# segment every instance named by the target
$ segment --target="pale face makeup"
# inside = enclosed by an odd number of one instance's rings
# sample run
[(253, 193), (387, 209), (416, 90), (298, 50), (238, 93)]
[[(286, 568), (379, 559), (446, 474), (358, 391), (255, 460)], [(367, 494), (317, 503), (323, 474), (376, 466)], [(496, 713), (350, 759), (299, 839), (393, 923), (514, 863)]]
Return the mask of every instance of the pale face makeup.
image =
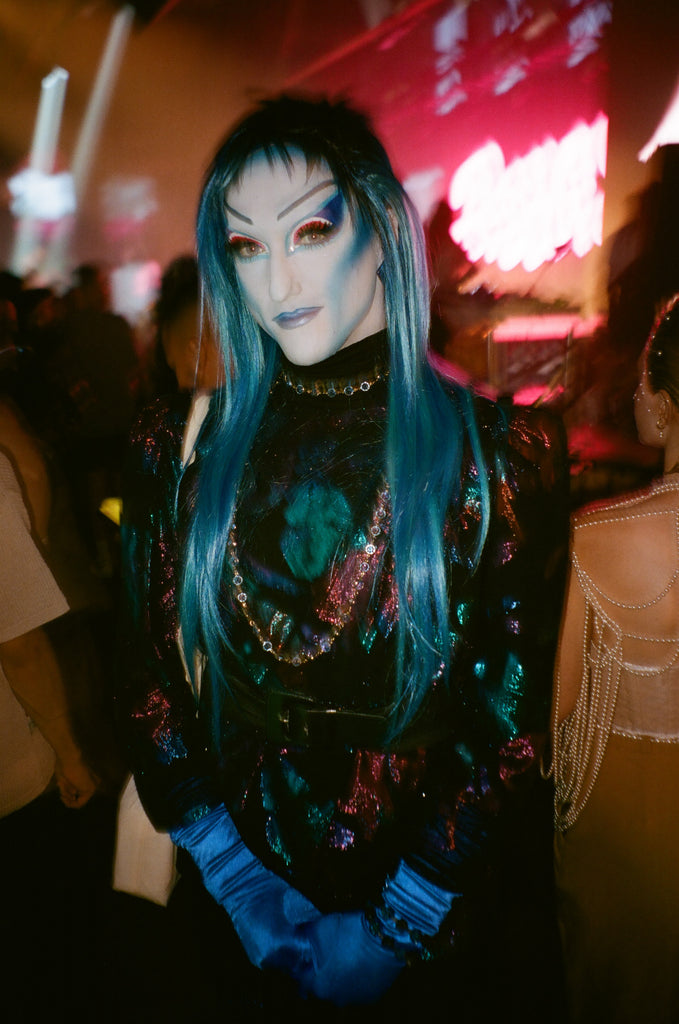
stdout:
[(304, 155), (293, 152), (291, 167), (277, 160), (271, 165), (262, 153), (254, 154), (240, 181), (226, 191), (227, 235), (243, 297), (258, 325), (276, 341), (287, 358), (296, 365), (309, 366), (386, 327), (383, 287), (377, 273), (382, 260), (381, 248), (371, 229), (355, 221), (326, 164), (309, 169)]

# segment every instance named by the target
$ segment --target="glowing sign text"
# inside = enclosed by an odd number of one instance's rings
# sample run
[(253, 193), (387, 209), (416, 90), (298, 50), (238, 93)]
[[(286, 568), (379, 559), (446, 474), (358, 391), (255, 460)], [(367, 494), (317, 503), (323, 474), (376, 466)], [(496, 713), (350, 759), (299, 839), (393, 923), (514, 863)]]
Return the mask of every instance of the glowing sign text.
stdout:
[(607, 119), (602, 113), (590, 126), (580, 122), (559, 141), (550, 138), (527, 154), (506, 165), (502, 148), (493, 140), (472, 154), (456, 171), (450, 183), (448, 201), (452, 210), (460, 211), (450, 229), (451, 237), (465, 250), (472, 263), (482, 258), (489, 263), (496, 262), (501, 270), (507, 271), (521, 264), (529, 272), (568, 249), (581, 258), (595, 245), (601, 245), (604, 194), (600, 183), (606, 167)]

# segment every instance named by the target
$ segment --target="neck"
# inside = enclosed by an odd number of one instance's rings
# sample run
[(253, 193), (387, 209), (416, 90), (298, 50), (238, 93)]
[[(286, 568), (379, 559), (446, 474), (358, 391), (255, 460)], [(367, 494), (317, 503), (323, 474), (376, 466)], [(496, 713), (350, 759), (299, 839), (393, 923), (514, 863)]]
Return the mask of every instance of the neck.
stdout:
[(671, 431), (664, 448), (663, 465), (665, 474), (679, 473), (679, 437), (677, 437), (675, 431)]
[(669, 400), (669, 413), (664, 433), (664, 446), (663, 459), (664, 473), (667, 474), (679, 472), (679, 411), (673, 401)]
[(282, 358), (281, 379), (300, 394), (335, 396), (340, 394), (351, 395), (357, 391), (367, 391), (376, 383), (385, 380), (388, 373), (389, 351), (386, 331), (381, 331), (338, 351), (327, 359), (311, 366), (297, 366)]

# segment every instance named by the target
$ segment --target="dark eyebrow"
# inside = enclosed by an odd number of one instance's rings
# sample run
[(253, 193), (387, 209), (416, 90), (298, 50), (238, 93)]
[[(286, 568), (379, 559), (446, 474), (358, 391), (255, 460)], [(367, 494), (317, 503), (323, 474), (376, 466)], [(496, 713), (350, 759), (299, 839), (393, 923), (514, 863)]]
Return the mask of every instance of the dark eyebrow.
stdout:
[(234, 216), (247, 223), (251, 225), (254, 223), (251, 219), (232, 208), (225, 201), (225, 209)]
[(315, 186), (299, 198), (293, 202), (278, 214), (277, 219), (279, 221), (291, 211), (317, 192), (335, 183), (334, 179), (328, 179)]
[[(287, 214), (317, 192), (330, 185), (335, 185), (334, 179), (328, 179), (315, 186), (306, 193), (297, 199), (278, 214), (277, 219), (279, 221)], [(253, 225), (253, 220), (232, 208), (225, 201), (225, 209), (234, 216), (248, 224)]]

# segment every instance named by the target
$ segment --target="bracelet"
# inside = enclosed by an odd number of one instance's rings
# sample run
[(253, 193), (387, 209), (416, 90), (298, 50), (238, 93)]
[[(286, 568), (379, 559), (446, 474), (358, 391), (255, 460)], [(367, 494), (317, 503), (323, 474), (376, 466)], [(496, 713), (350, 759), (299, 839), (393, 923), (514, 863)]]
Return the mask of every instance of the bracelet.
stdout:
[[(433, 959), (435, 955), (426, 944), (427, 937), (417, 929), (411, 928), (405, 920), (397, 917), (395, 913), (383, 903), (378, 904), (369, 904), (365, 912), (365, 918), (370, 934), (377, 939), (382, 947), (392, 953), (400, 960), (408, 965)], [(397, 936), (389, 933), (395, 931)]]

